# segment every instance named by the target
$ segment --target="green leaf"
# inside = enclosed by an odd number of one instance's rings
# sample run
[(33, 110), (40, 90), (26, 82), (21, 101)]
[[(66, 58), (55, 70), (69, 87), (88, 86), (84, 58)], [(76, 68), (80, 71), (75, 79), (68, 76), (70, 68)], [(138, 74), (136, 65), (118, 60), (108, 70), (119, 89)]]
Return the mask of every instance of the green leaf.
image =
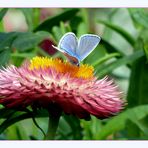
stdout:
[(128, 43), (132, 45), (130, 46), (134, 46), (135, 42), (134, 38), (126, 31), (122, 28), (116, 25), (106, 21), (100, 20), (98, 20), (98, 23), (104, 24), (106, 26), (110, 28), (118, 33), (123, 37), (124, 37), (124, 39), (128, 42), (130, 42)]
[(79, 10), (80, 9), (74, 8), (76, 9), (70, 9), (53, 17), (50, 17), (50, 18), (46, 20), (34, 29), (34, 31), (37, 31), (42, 30), (51, 32), (53, 26), (58, 26), (62, 20), (63, 22), (68, 21), (70, 20), (70, 19), (74, 17)]
[(110, 54), (106, 54), (102, 59), (101, 57), (98, 61), (97, 59), (94, 63), (92, 63), (93, 66), (97, 66), (100, 65), (108, 60), (113, 58), (116, 57), (120, 57), (120, 54), (118, 53), (112, 53)]
[[(130, 79), (130, 83), (128, 92), (128, 96), (127, 99), (128, 97), (129, 106), (132, 107), (138, 105), (144, 104), (148, 104), (148, 98), (147, 100), (148, 92), (148, 76), (147, 78), (148, 74), (148, 64), (146, 63), (146, 59), (147, 58), (143, 57), (141, 58), (134, 63), (131, 70), (132, 70)], [(134, 102), (133, 100), (134, 98)]]
[(8, 8), (3, 8), (0, 12), (0, 22), (2, 20), (8, 10)]
[(90, 10), (83, 8), (82, 7), (81, 12), (82, 17), (84, 24), (85, 22), (85, 29), (86, 27), (85, 33), (88, 33), (89, 29), (89, 23), (90, 25), (89, 20), (88, 11)]
[[(148, 67), (148, 63), (146, 63), (146, 57), (142, 57), (134, 63), (131, 70), (132, 70), (131, 74), (129, 87), (128, 92), (127, 98), (128, 102), (128, 106), (131, 107), (132, 107), (143, 104), (148, 104), (148, 98), (147, 100), (148, 92)], [(138, 138), (141, 134), (140, 128), (139, 130), (135, 127), (129, 125), (128, 128), (129, 126), (128, 130), (130, 134), (130, 137), (137, 136)], [(146, 124), (148, 121), (148, 117), (147, 119), (143, 120), (143, 124), (144, 123)], [(137, 130), (139, 134), (138, 136), (137, 134)], [(141, 123), (142, 122), (138, 123), (141, 124)]]
[(99, 121), (96, 117), (92, 116), (90, 121), (81, 120), (81, 125), (83, 129), (83, 140), (97, 140), (99, 135), (102, 128), (102, 124), (100, 119)]
[(9, 33), (0, 33), (0, 52), (6, 49), (11, 48), (11, 45), (14, 40), (18, 34), (19, 33), (13, 32)]
[[(102, 44), (108, 52), (108, 53), (112, 53), (117, 52), (122, 56), (126, 55), (125, 54), (123, 51), (119, 50), (112, 45), (102, 37), (101, 36), (101, 40), (100, 44)], [(117, 56), (117, 58), (118, 58), (118, 57)]]
[(60, 28), (61, 27), (54, 26), (52, 29), (52, 34), (54, 37), (54, 39), (58, 42), (62, 36), (62, 32)]
[(23, 13), (25, 17), (26, 21), (28, 25), (28, 26), (30, 32), (33, 28), (33, 9), (31, 8), (20, 8), (19, 11), (20, 9)]
[(87, 33), (87, 27), (85, 23), (83, 22), (82, 22), (78, 25), (77, 32), (77, 36), (78, 38), (82, 35)]
[(76, 33), (78, 31), (78, 27), (81, 22), (82, 24), (82, 20), (83, 21), (81, 16), (79, 16), (75, 15), (72, 19), (71, 17), (69, 24), (72, 30), (72, 31)]
[(31, 52), (27, 53), (29, 52), (26, 53), (22, 52), (24, 53), (19, 54), (21, 53), (11, 53), (11, 57), (20, 58), (26, 58), (27, 57), (31, 59), (32, 58), (37, 55), (34, 53), (29, 53)]
[(145, 12), (143, 8), (135, 9), (137, 8), (134, 9), (133, 7), (132, 9), (128, 9), (129, 13), (130, 14), (132, 19), (133, 19), (133, 22), (138, 24), (146, 28), (148, 28), (148, 13), (146, 11)]
[(148, 62), (148, 44), (146, 44), (144, 45), (144, 49), (147, 59)]
[(77, 140), (81, 140), (82, 138), (82, 129), (80, 125), (80, 121), (76, 116), (68, 115), (63, 114), (61, 118), (60, 119), (60, 120), (57, 132), (56, 140), (73, 140), (73, 139)]
[(49, 33), (42, 31), (38, 31), (40, 32), (33, 33), (29, 32), (25, 33), (20, 33), (14, 41), (12, 45), (12, 47), (17, 49), (22, 52), (23, 52), (28, 49), (35, 48), (35, 46), (36, 46), (42, 41), (47, 38), (49, 38)]
[(141, 47), (144, 48), (145, 54), (148, 62), (148, 29), (143, 29), (143, 31), (141, 33), (140, 38), (138, 42), (139, 44), (141, 41)]
[(11, 125), (12, 125), (17, 122), (28, 118), (31, 118), (31, 115), (26, 113), (24, 114), (22, 114), (13, 118), (9, 118), (4, 121), (0, 126), (0, 134), (7, 128)]
[(131, 63), (144, 56), (144, 52), (143, 50), (139, 50), (137, 51), (132, 54), (128, 56), (124, 56), (124, 57), (117, 60), (113, 62), (106, 65), (104, 65), (100, 68), (97, 69), (97, 73), (95, 74), (97, 74), (101, 77), (111, 72), (112, 72), (112, 70), (116, 69), (116, 68), (121, 66), (127, 64)]
[(39, 11), (42, 9), (38, 8), (33, 8), (33, 23), (35, 27), (39, 24), (40, 20), (40, 16), (41, 12)]
[(0, 108), (0, 119), (7, 118), (8, 118), (13, 115), (16, 111), (11, 109), (2, 108), (1, 110)]
[[(32, 114), (28, 113), (26, 113), (19, 111), (14, 112), (10, 110), (10, 113), (7, 114), (2, 116), (3, 117), (0, 117), (5, 119), (0, 126), (0, 134), (4, 132), (4, 130), (8, 128), (10, 126), (17, 122), (22, 121), (22, 120), (32, 118)], [(41, 110), (37, 111), (34, 115), (36, 117), (48, 117), (48, 112), (45, 110)]]
[(126, 124), (128, 120), (133, 121), (138, 121), (142, 119), (148, 115), (148, 105), (140, 105), (142, 106), (133, 107), (135, 108), (128, 109), (122, 113), (121, 113), (117, 116), (114, 117), (107, 122), (106, 125), (104, 125), (101, 129), (100, 133), (98, 137), (98, 139), (106, 139), (107, 137), (108, 136), (117, 132), (124, 129), (126, 126)]
[(70, 115), (66, 115), (64, 114), (63, 118), (65, 119), (71, 128), (71, 132), (72, 132), (73, 139), (77, 140), (81, 140), (82, 138), (82, 129), (80, 125), (80, 120), (75, 116)]
[(3, 66), (4, 66), (8, 63), (10, 56), (11, 51), (9, 47), (8, 49), (6, 49), (0, 52), (0, 67)]
[(60, 28), (63, 35), (67, 32), (66, 29), (65, 24), (64, 26), (64, 22), (60, 22)]

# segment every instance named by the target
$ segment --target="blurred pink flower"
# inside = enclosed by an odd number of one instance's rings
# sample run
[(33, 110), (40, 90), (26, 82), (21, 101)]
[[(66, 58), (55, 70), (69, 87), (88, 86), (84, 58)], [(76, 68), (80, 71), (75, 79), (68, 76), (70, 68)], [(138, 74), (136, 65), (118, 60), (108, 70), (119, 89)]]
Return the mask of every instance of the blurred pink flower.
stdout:
[(20, 32), (26, 32), (28, 30), (28, 26), (22, 11), (18, 9), (9, 9), (5, 16), (4, 15), (3, 22), (4, 30), (7, 32), (19, 31)]
[(45, 39), (39, 44), (40, 48), (41, 48), (50, 55), (53, 55), (58, 51), (52, 46), (56, 44), (50, 39)]
[(67, 114), (72, 114), (84, 119), (89, 119), (91, 114), (101, 119), (109, 117), (115, 115), (123, 109), (124, 102), (121, 98), (121, 94), (119, 91), (117, 86), (110, 80), (106, 77), (102, 79), (98, 80), (93, 75), (93, 67), (86, 65), (82, 65), (79, 67), (72, 65), (67, 62), (63, 62), (58, 59), (51, 59), (38, 57), (34, 57), (29, 63), (18, 68), (14, 66), (7, 67), (0, 70), (0, 103), (9, 108), (13, 108), (20, 109), (24, 108), (28, 106), (47, 108), (47, 109), (51, 106), (57, 106), (61, 109)]

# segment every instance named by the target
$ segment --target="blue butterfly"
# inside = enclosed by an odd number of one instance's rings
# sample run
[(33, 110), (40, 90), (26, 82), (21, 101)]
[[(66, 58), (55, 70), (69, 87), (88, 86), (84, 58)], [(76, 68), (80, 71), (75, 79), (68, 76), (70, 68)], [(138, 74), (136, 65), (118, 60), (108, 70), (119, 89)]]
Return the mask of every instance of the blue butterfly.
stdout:
[(72, 64), (79, 65), (79, 63), (87, 57), (96, 47), (99, 43), (101, 39), (99, 36), (91, 34), (86, 34), (82, 35), (79, 39), (76, 37), (74, 33), (70, 32), (68, 33), (67, 33), (61, 38), (59, 42), (58, 47), (52, 46), (64, 54)]

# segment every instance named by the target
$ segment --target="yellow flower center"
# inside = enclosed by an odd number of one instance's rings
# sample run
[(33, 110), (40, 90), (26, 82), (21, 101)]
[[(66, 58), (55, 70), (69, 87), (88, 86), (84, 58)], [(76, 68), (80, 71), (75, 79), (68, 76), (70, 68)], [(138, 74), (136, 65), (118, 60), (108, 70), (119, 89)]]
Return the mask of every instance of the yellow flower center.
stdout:
[(80, 78), (88, 79), (93, 77), (94, 68), (91, 66), (89, 66), (85, 64), (80, 65), (79, 67), (71, 64), (69, 62), (60, 60), (61, 59), (55, 58), (55, 59), (44, 57), (34, 57), (30, 62), (29, 70), (30, 68), (30, 70), (37, 69), (43, 68), (41, 69), (51, 68), (55, 69), (57, 72), (62, 73), (64, 74), (69, 73), (71, 77), (75, 77)]

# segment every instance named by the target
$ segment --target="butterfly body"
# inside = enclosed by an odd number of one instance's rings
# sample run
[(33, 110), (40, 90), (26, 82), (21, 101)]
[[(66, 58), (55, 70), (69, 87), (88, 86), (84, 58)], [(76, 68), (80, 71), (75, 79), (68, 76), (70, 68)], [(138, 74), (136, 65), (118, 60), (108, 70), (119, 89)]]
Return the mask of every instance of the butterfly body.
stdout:
[(79, 41), (78, 39), (75, 35), (74, 33), (70, 32), (68, 33), (67, 33), (60, 39), (60, 43), (59, 41), (58, 47), (53, 46), (65, 55), (72, 64), (79, 65), (79, 63), (89, 55), (96, 47), (99, 43), (100, 41), (100, 37), (96, 35), (91, 34), (87, 34), (83, 35), (79, 38)]

